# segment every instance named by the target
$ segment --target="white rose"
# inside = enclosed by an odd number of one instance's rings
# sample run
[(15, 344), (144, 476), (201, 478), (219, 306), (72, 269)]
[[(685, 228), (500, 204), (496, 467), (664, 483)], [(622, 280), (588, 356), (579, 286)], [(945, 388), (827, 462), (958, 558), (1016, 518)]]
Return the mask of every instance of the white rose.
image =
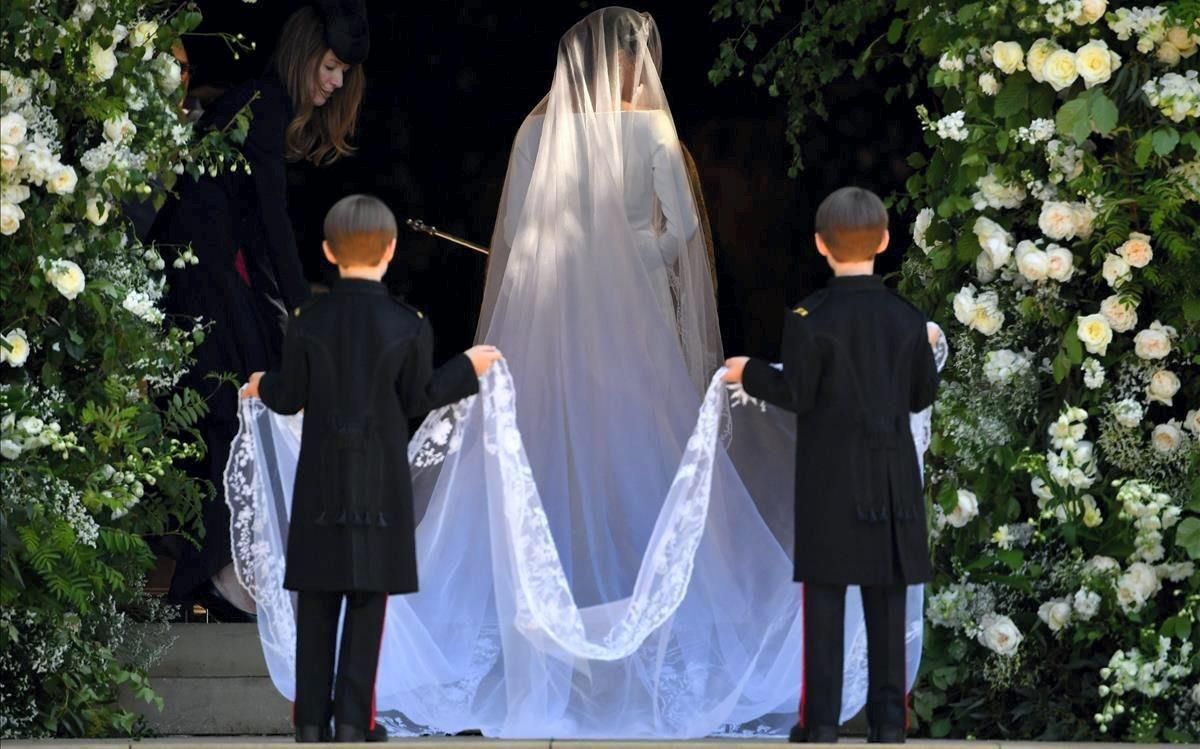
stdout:
[(1055, 91), (1061, 91), (1071, 86), (1079, 76), (1074, 53), (1061, 49), (1052, 52), (1046, 59), (1042, 69), (1042, 75), (1045, 81), (1051, 85)]
[(1164, 329), (1152, 327), (1141, 331), (1134, 338), (1136, 356), (1144, 360), (1156, 360), (1165, 358), (1171, 351), (1171, 341), (1169, 335)]
[(89, 61), (91, 74), (94, 80), (103, 82), (111, 79), (119, 63), (112, 48), (106, 49), (93, 42), (90, 48)]
[(1046, 279), (1049, 271), (1049, 259), (1046, 253), (1038, 248), (1031, 242), (1025, 240), (1018, 244), (1016, 251), (1017, 267), (1022, 276), (1031, 282), (1038, 282)]
[(1102, 270), (1102, 275), (1111, 288), (1118, 289), (1132, 278), (1132, 272), (1128, 263), (1121, 256), (1110, 253), (1106, 257)]
[(967, 490), (959, 489), (957, 493), (957, 503), (954, 509), (946, 518), (948, 524), (956, 528), (962, 528), (978, 515), (978, 500), (975, 494)]
[(1174, 26), (1166, 32), (1166, 40), (1177, 49), (1182, 57), (1187, 58), (1196, 53), (1198, 46), (1198, 42), (1197, 37), (1188, 32), (1188, 30), (1179, 26)]
[(979, 295), (971, 318), (970, 326), (985, 336), (992, 336), (1000, 330), (1005, 320), (1005, 315), (999, 308), (998, 295), (993, 290)]
[(994, 75), (990, 73), (984, 73), (979, 76), (978, 81), (981, 90), (988, 96), (994, 96), (1000, 92), (1000, 85)]
[(957, 320), (964, 325), (969, 325), (976, 304), (975, 295), (975, 287), (968, 285), (959, 291), (955, 296), (953, 300), (953, 307), (955, 314)]
[(1138, 562), (1131, 565), (1118, 581), (1118, 599), (1123, 605), (1134, 604), (1131, 610), (1138, 610), (1147, 601), (1156, 595), (1161, 589), (1161, 583), (1154, 568), (1144, 562)]
[(0, 202), (6, 202), (14, 205), (18, 205), (26, 200), (30, 197), (30, 191), (28, 186), (24, 185), (13, 185), (0, 183)]
[(171, 55), (165, 54), (160, 54), (156, 61), (157, 65), (158, 82), (163, 92), (169, 94), (178, 89), (182, 82), (181, 75), (181, 69), (178, 62)]
[(1142, 268), (1149, 264), (1153, 258), (1153, 252), (1148, 235), (1137, 232), (1132, 232), (1128, 240), (1117, 249), (1117, 253), (1133, 268)]
[(926, 238), (926, 234), (932, 223), (935, 213), (932, 208), (926, 207), (919, 212), (913, 226), (913, 237), (915, 244), (922, 249), (925, 254), (928, 254), (932, 248), (927, 242)]
[(84, 290), (86, 281), (84, 274), (78, 265), (72, 261), (66, 260), (56, 260), (47, 267), (45, 274), (48, 281), (68, 300), (73, 300)]
[(20, 162), (20, 152), (16, 146), (11, 144), (0, 144), (0, 174), (9, 174), (16, 171)]
[(31, 182), (38, 185), (43, 184), (51, 171), (59, 166), (56, 156), (51, 151), (48, 145), (42, 141), (27, 142), (22, 145), (21, 162), (21, 173)]
[(1148, 400), (1169, 406), (1173, 406), (1173, 396), (1179, 391), (1181, 384), (1179, 377), (1175, 373), (1164, 369), (1154, 373), (1147, 388)]
[(26, 335), (23, 329), (17, 328), (2, 336), (9, 348), (0, 347), (0, 361), (7, 363), (12, 367), (18, 368), (24, 365), (28, 357), (30, 349)]
[(1092, 591), (1081, 589), (1075, 593), (1073, 601), (1073, 607), (1075, 612), (1082, 620), (1086, 621), (1092, 618), (1098, 613), (1102, 599), (1100, 595)]
[(137, 133), (137, 128), (128, 115), (124, 113), (117, 117), (111, 118), (105, 121), (103, 126), (105, 137), (109, 142), (120, 144), (132, 138)]
[(128, 39), (130, 46), (135, 48), (147, 46), (152, 43), (158, 31), (158, 24), (153, 21), (144, 21), (137, 24), (130, 33)]
[(1120, 564), (1114, 559), (1108, 556), (1096, 555), (1085, 564), (1085, 573), (1092, 575), (1104, 575), (1120, 571)]
[(63, 195), (73, 193), (78, 180), (76, 173), (73, 167), (60, 164), (48, 174), (46, 184), (48, 192)]
[(1058, 201), (1048, 201), (1043, 204), (1039, 219), (1039, 228), (1044, 235), (1052, 239), (1062, 240), (1072, 238), (1076, 235), (1077, 215), (1074, 206), (1070, 203)]
[(1026, 58), (1026, 65), (1032, 77), (1038, 82), (1044, 82), (1043, 71), (1046, 60), (1051, 53), (1059, 49), (1058, 45), (1048, 39), (1040, 38), (1031, 45)]
[(999, 655), (1008, 656), (1015, 654), (1023, 638), (1021, 633), (1009, 617), (993, 613), (989, 613), (983, 617), (980, 623), (981, 628), (977, 639), (981, 644)]
[(1159, 453), (1166, 454), (1172, 453), (1179, 449), (1183, 440), (1183, 433), (1174, 421), (1168, 423), (1159, 425), (1154, 429), (1151, 440), (1153, 446)]
[(1071, 620), (1072, 610), (1071, 604), (1065, 599), (1053, 599), (1039, 606), (1038, 615), (1041, 620), (1046, 623), (1052, 632), (1059, 632), (1068, 626)]
[(20, 420), (17, 425), (22, 431), (31, 436), (36, 436), (41, 434), (45, 428), (45, 423), (39, 418), (32, 416), (28, 416)]
[(27, 123), (24, 117), (15, 111), (0, 117), (0, 143), (13, 146), (21, 144), (25, 139), (27, 132)]
[(25, 215), (22, 209), (17, 205), (6, 202), (0, 202), (0, 235), (9, 236), (13, 234), (19, 229), (21, 221), (24, 219)]
[(1012, 74), (1019, 70), (1025, 69), (1024, 56), (1024, 51), (1018, 42), (1005, 42), (1001, 41), (994, 44), (992, 48), (993, 63), (1006, 74)]
[(1075, 268), (1073, 254), (1067, 249), (1055, 244), (1050, 244), (1045, 251), (1048, 259), (1048, 274), (1050, 278), (1060, 282), (1068, 282), (1073, 275)]
[(108, 203), (96, 197), (92, 197), (87, 200), (85, 216), (92, 223), (97, 226), (101, 226), (105, 224), (109, 216), (110, 208)]
[(1155, 56), (1158, 61), (1168, 66), (1175, 66), (1180, 62), (1182, 57), (1178, 48), (1169, 42), (1165, 41), (1158, 46)]
[(1088, 203), (1077, 203), (1072, 206), (1075, 220), (1075, 234), (1083, 239), (1088, 239), (1092, 234), (1094, 230), (1094, 223), (1096, 216), (1094, 209)]
[(1075, 55), (1075, 60), (1080, 77), (1084, 80), (1086, 88), (1091, 88), (1096, 85), (1102, 84), (1110, 80), (1114, 71), (1114, 65), (1119, 64), (1119, 58), (1111, 52), (1103, 40), (1093, 40), (1079, 48)]
[(13, 440), (9, 439), (0, 440), (0, 455), (9, 460), (14, 460), (19, 457), (22, 451), (21, 445)]
[(994, 268), (999, 269), (1004, 267), (1012, 256), (1012, 236), (1000, 225), (985, 216), (979, 216), (973, 224), (973, 230), (983, 250), (989, 254)]
[(1200, 409), (1193, 409), (1188, 412), (1185, 419), (1184, 426), (1197, 437), (1200, 438)]
[(1113, 407), (1113, 411), (1116, 421), (1122, 426), (1126, 428), (1134, 428), (1140, 424), (1144, 416), (1144, 411), (1141, 405), (1137, 401), (1130, 399), (1126, 399), (1116, 403)]
[(982, 283), (987, 284), (994, 280), (998, 275), (990, 254), (985, 251), (979, 253), (976, 259), (976, 269), (978, 280)]
[(1089, 353), (1100, 355), (1104, 355), (1113, 337), (1113, 331), (1107, 319), (1101, 313), (1078, 317), (1077, 330), (1077, 336), (1084, 344)]
[(1107, 6), (1107, 0), (1083, 0), (1078, 14), (1073, 20), (1078, 25), (1086, 25), (1095, 24), (1105, 13)]
[(1108, 297), (1101, 302), (1100, 311), (1115, 332), (1124, 333), (1136, 328), (1138, 318), (1136, 309), (1122, 300), (1120, 296), (1115, 294)]

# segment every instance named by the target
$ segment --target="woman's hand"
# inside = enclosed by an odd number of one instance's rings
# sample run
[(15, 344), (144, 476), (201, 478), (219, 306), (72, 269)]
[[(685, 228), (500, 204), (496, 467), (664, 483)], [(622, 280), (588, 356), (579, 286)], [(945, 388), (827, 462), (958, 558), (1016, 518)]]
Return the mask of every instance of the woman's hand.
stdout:
[(240, 391), (240, 397), (244, 399), (251, 398), (259, 398), (259, 383), (265, 372), (260, 371), (252, 373), (246, 385), (244, 385)]
[(745, 366), (749, 360), (749, 357), (742, 356), (726, 359), (725, 366), (728, 370), (723, 378), (726, 383), (733, 384), (738, 384), (742, 383)]

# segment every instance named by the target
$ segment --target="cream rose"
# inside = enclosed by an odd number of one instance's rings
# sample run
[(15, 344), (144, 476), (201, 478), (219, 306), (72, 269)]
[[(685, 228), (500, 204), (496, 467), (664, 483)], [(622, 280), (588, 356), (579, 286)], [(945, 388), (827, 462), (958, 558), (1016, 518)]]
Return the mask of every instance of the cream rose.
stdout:
[(979, 216), (973, 224), (973, 230), (982, 248), (990, 257), (994, 268), (999, 269), (1007, 265), (1012, 255), (1012, 236), (1000, 225), (985, 216)]
[(50, 193), (62, 195), (73, 193), (78, 180), (76, 173), (73, 167), (60, 164), (51, 171), (47, 176), (46, 185), (47, 189)]
[(20, 163), (20, 152), (16, 145), (8, 144), (0, 144), (0, 174), (10, 174), (16, 171)]
[(1198, 438), (1200, 438), (1200, 409), (1193, 409), (1187, 413), (1184, 424), (1185, 428)]
[(1078, 25), (1086, 25), (1095, 24), (1105, 14), (1107, 6), (1107, 0), (1083, 0), (1080, 6), (1080, 11), (1073, 21)]
[(1049, 201), (1044, 203), (1039, 216), (1039, 228), (1045, 236), (1052, 239), (1063, 240), (1073, 238), (1076, 234), (1077, 215), (1074, 207), (1071, 203), (1059, 201)]
[(24, 185), (13, 185), (0, 183), (0, 202), (6, 202), (15, 205), (19, 205), (30, 197), (30, 191), (28, 186)]
[(1150, 236), (1140, 232), (1132, 232), (1128, 240), (1118, 248), (1117, 252), (1132, 268), (1142, 268), (1149, 264), (1153, 258), (1153, 252), (1150, 242)]
[(93, 42), (90, 48), (89, 58), (90, 72), (94, 80), (103, 82), (111, 79), (118, 65), (118, 60), (112, 48), (106, 49)]
[(1075, 268), (1073, 254), (1067, 249), (1055, 244), (1050, 244), (1045, 251), (1048, 259), (1048, 274), (1050, 278), (1060, 282), (1068, 282), (1073, 275)]
[(1079, 48), (1075, 54), (1075, 60), (1079, 76), (1084, 80), (1086, 89), (1109, 81), (1120, 62), (1120, 57), (1110, 50), (1105, 42), (1101, 40), (1093, 40)]
[(1046, 253), (1038, 248), (1031, 241), (1025, 240), (1018, 244), (1015, 254), (1017, 261), (1017, 267), (1022, 276), (1031, 282), (1035, 283), (1046, 279), (1049, 271), (1049, 259)]
[(1058, 632), (1066, 628), (1070, 623), (1072, 616), (1072, 607), (1067, 599), (1053, 599), (1039, 606), (1038, 616), (1049, 627), (1052, 632)]
[(1166, 34), (1166, 41), (1176, 48), (1182, 57), (1188, 58), (1196, 53), (1198, 46), (1198, 41), (1196, 36), (1191, 34), (1184, 27), (1176, 26), (1168, 30)]
[(1140, 331), (1134, 338), (1135, 352), (1138, 357), (1144, 360), (1157, 360), (1165, 358), (1170, 353), (1172, 348), (1170, 336), (1167, 331), (1160, 326), (1156, 329), (1153, 325), (1148, 329)]
[(152, 47), (152, 43), (158, 32), (158, 24), (153, 21), (144, 21), (135, 25), (128, 37), (128, 41), (131, 47), (140, 48), (148, 45)]
[(1136, 310), (1134, 306), (1123, 301), (1119, 295), (1111, 295), (1101, 302), (1100, 311), (1115, 332), (1122, 333), (1128, 332), (1136, 327), (1138, 318)]
[(1143, 562), (1138, 562), (1131, 565), (1125, 573), (1117, 580), (1117, 599), (1122, 608), (1128, 611), (1139, 611), (1147, 601), (1154, 597), (1161, 588), (1161, 584), (1153, 567)]
[(1154, 449), (1163, 454), (1169, 454), (1178, 450), (1183, 441), (1183, 434), (1176, 422), (1172, 421), (1155, 427), (1152, 434), (1151, 441)]
[(998, 274), (989, 254), (985, 251), (979, 253), (976, 259), (976, 271), (978, 279), (981, 283), (987, 284), (994, 280)]
[(1019, 70), (1025, 69), (1024, 56), (1024, 51), (1019, 43), (1001, 41), (994, 44), (992, 48), (993, 63), (1006, 74), (1012, 74)]
[(1178, 376), (1169, 370), (1162, 369), (1154, 373), (1147, 388), (1148, 400), (1169, 406), (1173, 406), (1173, 398), (1182, 385)]
[(45, 272), (46, 279), (68, 300), (74, 300), (85, 288), (86, 280), (81, 268), (74, 261), (64, 260), (56, 260), (49, 264)]
[(1022, 634), (1009, 617), (1002, 615), (991, 613), (984, 616), (980, 623), (980, 630), (977, 638), (980, 644), (1002, 656), (1010, 656), (1015, 654), (1023, 638)]
[(18, 230), (21, 222), (25, 216), (20, 206), (6, 202), (0, 202), (0, 235), (10, 236)]
[(14, 440), (8, 439), (0, 440), (0, 455), (9, 460), (14, 460), (19, 457), (23, 450), (22, 446)]
[(1046, 59), (1042, 69), (1042, 75), (1046, 83), (1050, 84), (1056, 91), (1061, 91), (1071, 86), (1079, 77), (1076, 61), (1074, 53), (1061, 49), (1052, 52)]
[(1101, 313), (1078, 317), (1077, 337), (1084, 343), (1089, 353), (1100, 355), (1104, 355), (1113, 337), (1113, 330), (1107, 320)]
[(957, 503), (954, 509), (946, 518), (947, 523), (956, 528), (963, 528), (978, 515), (978, 500), (975, 494), (967, 490), (959, 489), (957, 493)]
[(992, 73), (984, 73), (979, 76), (978, 81), (981, 91), (988, 96), (994, 96), (999, 93), (1001, 86)]
[(1102, 275), (1111, 288), (1118, 289), (1132, 278), (1132, 273), (1129, 264), (1120, 256), (1111, 253), (1107, 255), (1102, 268)]
[(95, 197), (87, 199), (85, 217), (92, 223), (97, 226), (101, 226), (105, 224), (109, 216), (110, 207), (107, 202)]
[(1083, 239), (1088, 239), (1092, 234), (1094, 230), (1094, 223), (1096, 216), (1094, 209), (1087, 203), (1076, 203), (1071, 206), (1075, 217), (1075, 232), (1077, 236)]
[(12, 146), (18, 145), (24, 142), (27, 132), (27, 123), (24, 117), (15, 111), (0, 117), (0, 143)]
[(1158, 61), (1168, 66), (1175, 66), (1181, 61), (1182, 57), (1177, 47), (1167, 41), (1163, 41), (1158, 47), (1155, 56)]
[(120, 144), (132, 138), (137, 133), (137, 127), (131, 120), (128, 115), (123, 113), (118, 117), (110, 118), (104, 122), (103, 128), (106, 139), (113, 143)]
[(7, 363), (12, 367), (18, 368), (24, 365), (28, 357), (30, 349), (26, 335), (23, 329), (17, 328), (2, 336), (8, 348), (0, 347), (0, 361)]
[(1027, 54), (1026, 61), (1027, 68), (1034, 80), (1040, 83), (1045, 81), (1043, 74), (1044, 65), (1050, 54), (1059, 49), (1058, 45), (1046, 38), (1039, 38), (1031, 46)]

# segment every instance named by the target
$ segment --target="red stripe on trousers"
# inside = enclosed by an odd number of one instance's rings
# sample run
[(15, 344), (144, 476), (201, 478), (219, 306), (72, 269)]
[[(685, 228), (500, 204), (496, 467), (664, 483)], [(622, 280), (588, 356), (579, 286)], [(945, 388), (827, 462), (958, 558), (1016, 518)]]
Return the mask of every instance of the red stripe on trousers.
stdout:
[(236, 271), (247, 287), (252, 287), (252, 283), (248, 273), (244, 251), (239, 248), (236, 252), (234, 258), (234, 266)]
[(801, 582), (801, 603), (802, 607), (801, 628), (801, 645), (802, 649), (801, 670), (801, 684), (799, 705), (798, 709), (799, 715), (799, 724), (802, 728), (806, 726), (807, 661), (806, 624), (807, 611), (806, 598), (806, 585)]

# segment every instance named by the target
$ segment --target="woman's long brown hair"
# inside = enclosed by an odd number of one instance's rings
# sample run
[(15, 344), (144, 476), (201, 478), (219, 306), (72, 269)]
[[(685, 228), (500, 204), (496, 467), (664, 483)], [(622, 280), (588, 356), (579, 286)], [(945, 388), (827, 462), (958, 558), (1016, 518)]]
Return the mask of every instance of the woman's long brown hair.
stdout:
[(365, 87), (365, 75), (361, 65), (352, 65), (345, 74), (342, 88), (335, 92), (322, 107), (315, 107), (312, 98), (312, 86), (327, 47), (324, 34), (324, 23), (313, 6), (305, 6), (292, 14), (284, 26), (271, 60), (271, 68), (285, 85), (293, 104), (295, 115), (285, 132), (285, 155), (291, 161), (306, 160), (318, 165), (328, 164), (353, 152), (355, 147), (348, 141), (356, 130), (359, 111)]

